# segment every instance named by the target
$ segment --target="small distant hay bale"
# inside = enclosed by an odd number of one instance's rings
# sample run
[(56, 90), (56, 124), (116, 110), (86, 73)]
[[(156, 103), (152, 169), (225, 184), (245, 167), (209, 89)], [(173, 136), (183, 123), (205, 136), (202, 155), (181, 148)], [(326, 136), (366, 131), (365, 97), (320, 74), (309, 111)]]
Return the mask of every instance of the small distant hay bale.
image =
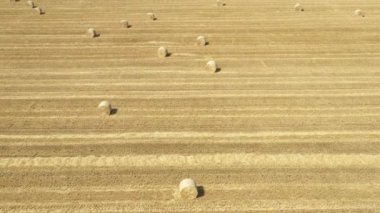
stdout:
[(358, 9), (356, 10), (355, 10), (354, 14), (357, 16), (365, 17), (365, 14), (362, 10)]
[(295, 10), (298, 11), (304, 11), (304, 9), (300, 3), (296, 3), (294, 7)]
[(45, 13), (43, 9), (39, 7), (34, 7), (36, 8), (33, 8), (34, 13), (40, 15), (41, 15)]
[(97, 37), (98, 34), (94, 28), (89, 28), (86, 33), (89, 38), (93, 38)]
[(180, 195), (182, 199), (190, 200), (195, 199), (198, 197), (198, 192), (196, 184), (194, 180), (189, 178), (182, 180), (179, 185), (179, 189)]
[(167, 48), (162, 46), (160, 48), (159, 46), (158, 53), (158, 57), (160, 58), (164, 58), (169, 56), (169, 52)]
[(111, 104), (107, 101), (103, 100), (105, 101), (101, 101), (98, 106), (98, 109), (101, 114), (106, 115), (111, 115), (112, 108)]
[(35, 6), (34, 2), (30, 0), (28, 0), (27, 3), (27, 5), (31, 7), (32, 8), (36, 7)]
[(208, 43), (207, 38), (204, 36), (198, 36), (196, 40), (197, 40), (197, 45), (200, 46), (206, 46)]
[(121, 20), (120, 23), (121, 27), (124, 28), (129, 28), (129, 24), (127, 20)]
[(227, 5), (221, 0), (217, 0), (217, 6), (219, 7)]
[(10, 0), (8, 1), (12, 4), (20, 1), (18, 0)]
[(217, 63), (216, 61), (212, 60), (210, 61), (208, 61), (206, 65), (206, 69), (212, 72), (217, 72), (221, 69), (220, 68)]
[(154, 13), (147, 13), (148, 18), (154, 21), (154, 20), (158, 20), (157, 19)]

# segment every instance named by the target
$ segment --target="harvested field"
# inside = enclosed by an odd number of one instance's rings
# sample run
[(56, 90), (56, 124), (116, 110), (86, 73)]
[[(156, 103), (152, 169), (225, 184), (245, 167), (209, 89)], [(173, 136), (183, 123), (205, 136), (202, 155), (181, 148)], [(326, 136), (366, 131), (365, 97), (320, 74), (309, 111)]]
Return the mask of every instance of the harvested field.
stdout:
[[(40, 0), (33, 1), (47, 13), (39, 16), (24, 1), (0, 1), (0, 212), (94, 211), (103, 212), (172, 211), (181, 212), (279, 210), (344, 211), (374, 211), (380, 209), (380, 3), (376, 0), (306, 0), (299, 3), (306, 9), (302, 12), (295, 11), (295, 1), (273, 0), (266, 1), (244, 0), (223, 1), (226, 5), (218, 8), (216, 0), (126, 0), (88, 0), (74, 1)], [(186, 178), (194, 179), (198, 188), (198, 198), (193, 200), (179, 199), (179, 183)], [(110, 101), (113, 111), (110, 116), (101, 116), (97, 107), (102, 100)], [(216, 60), (222, 71), (215, 73), (204, 69), (209, 60)], [(161, 46), (168, 47), (171, 56), (164, 59), (157, 58), (157, 49)], [(201, 48), (194, 41), (200, 35), (206, 36), (210, 43)], [(101, 34), (92, 40), (85, 34), (90, 27)], [(120, 26), (122, 18), (133, 24), (128, 30)], [(365, 18), (354, 14), (358, 7), (365, 13)], [(157, 20), (153, 21), (147, 18), (147, 13), (157, 14)]]

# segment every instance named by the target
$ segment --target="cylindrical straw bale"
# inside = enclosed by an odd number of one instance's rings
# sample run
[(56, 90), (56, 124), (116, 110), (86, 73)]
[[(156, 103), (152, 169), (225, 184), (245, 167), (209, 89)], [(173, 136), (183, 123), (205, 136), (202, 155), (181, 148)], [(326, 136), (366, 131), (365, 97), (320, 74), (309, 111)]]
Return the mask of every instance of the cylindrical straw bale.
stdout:
[(38, 7), (34, 7), (36, 8), (33, 8), (33, 10), (35, 13), (36, 14), (40, 15), (44, 14), (44, 10), (43, 12), (42, 8)]
[(196, 40), (197, 40), (197, 45), (200, 46), (206, 46), (208, 43), (207, 38), (204, 36), (198, 36)]
[(365, 17), (365, 14), (362, 10), (358, 9), (356, 10), (355, 10), (354, 14), (358, 16)]
[(212, 72), (216, 72), (220, 70), (220, 69), (216, 61), (212, 60), (210, 62), (209, 60), (207, 64), (206, 65), (206, 69)]
[(121, 20), (120, 23), (121, 27), (124, 28), (128, 28), (129, 26), (129, 24), (127, 20)]
[(180, 195), (182, 199), (193, 200), (191, 199), (196, 199), (198, 195), (198, 192), (196, 184), (194, 180), (189, 178), (188, 178), (181, 181), (179, 187)]
[(28, 0), (27, 3), (28, 6), (32, 8), (36, 7), (35, 6), (34, 2), (30, 0)]
[(219, 6), (225, 6), (225, 4), (221, 1), (223, 0), (217, 0), (217, 6), (221, 7)]
[(294, 7), (295, 10), (298, 11), (304, 11), (304, 9), (300, 3), (296, 3)]
[(99, 112), (105, 115), (110, 115), (111, 113), (112, 108), (110, 103), (107, 101), (101, 101), (98, 106)]
[(91, 38), (93, 38), (97, 36), (97, 33), (95, 29), (93, 28), (89, 28), (87, 31), (87, 36)]
[(160, 48), (159, 46), (158, 53), (158, 57), (160, 58), (164, 58), (168, 56), (169, 54), (168, 49), (165, 47), (161, 46)]
[(147, 13), (148, 18), (154, 21), (155, 20), (157, 19), (154, 13)]

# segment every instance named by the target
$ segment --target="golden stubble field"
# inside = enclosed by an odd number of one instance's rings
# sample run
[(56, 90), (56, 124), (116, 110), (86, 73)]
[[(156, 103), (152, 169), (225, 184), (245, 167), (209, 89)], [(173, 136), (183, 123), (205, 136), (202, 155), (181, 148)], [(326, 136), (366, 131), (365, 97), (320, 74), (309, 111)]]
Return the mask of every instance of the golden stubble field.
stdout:
[[(263, 210), (343, 210), (374, 211), (380, 209), (380, 2), (376, 0), (344, 0), (300, 1), (305, 11), (294, 11), (295, 1), (279, 0), (258, 1), (254, 0), (225, 0), (226, 6), (219, 8), (214, 0), (110, 0), (106, 1), (92, 0), (40, 0), (34, 2), (47, 11), (44, 15), (37, 15), (22, 0), (16, 3), (0, 2), (0, 212), (95, 211), (102, 212), (167, 211), (225, 211), (229, 212)], [(178, 183), (186, 177), (194, 178), (200, 188), (200, 197), (189, 202), (178, 198)], [(118, 112), (110, 116), (100, 116), (97, 107), (101, 100), (108, 100)], [(217, 74), (204, 69), (209, 60), (216, 60), (222, 69)], [(157, 48), (165, 45), (171, 53), (169, 58), (157, 58)], [(208, 36), (209, 46), (201, 47), (196, 45), (196, 38), (200, 35)], [(96, 38), (86, 38), (86, 30), (94, 27), (101, 35)], [(128, 20), (131, 27), (127, 29), (119, 27), (122, 19)], [(364, 18), (353, 14), (357, 8), (367, 13)], [(146, 17), (149, 12), (156, 14), (156, 22)]]

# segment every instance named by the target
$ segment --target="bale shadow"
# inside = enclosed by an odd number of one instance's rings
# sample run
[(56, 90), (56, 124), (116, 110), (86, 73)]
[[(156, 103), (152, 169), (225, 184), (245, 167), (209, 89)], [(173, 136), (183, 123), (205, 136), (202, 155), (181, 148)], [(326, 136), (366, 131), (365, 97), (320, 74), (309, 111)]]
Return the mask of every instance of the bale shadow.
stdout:
[(222, 69), (221, 68), (217, 68), (215, 72), (216, 73), (222, 72), (221, 71)]
[(205, 191), (203, 186), (197, 186), (198, 195), (197, 198), (203, 197), (205, 195)]
[(112, 108), (110, 112), (110, 115), (113, 115), (117, 113), (118, 109), (116, 108)]

